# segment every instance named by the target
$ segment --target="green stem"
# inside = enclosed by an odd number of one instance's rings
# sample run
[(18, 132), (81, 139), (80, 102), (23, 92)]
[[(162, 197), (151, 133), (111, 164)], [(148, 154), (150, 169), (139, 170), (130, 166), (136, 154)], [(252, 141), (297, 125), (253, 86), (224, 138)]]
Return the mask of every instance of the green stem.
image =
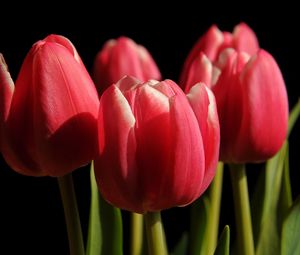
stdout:
[(149, 212), (144, 215), (148, 242), (149, 255), (167, 255), (165, 240), (162, 223), (161, 219), (160, 212)]
[(135, 213), (131, 213), (131, 253), (129, 254), (134, 255), (141, 255), (142, 253), (143, 235), (143, 215)]
[(223, 179), (223, 163), (219, 162), (217, 167), (216, 174), (213, 180), (209, 189), (209, 194), (210, 206), (209, 213), (210, 211), (209, 218), (209, 222), (207, 232), (208, 230), (206, 241), (207, 239), (207, 254), (213, 254), (216, 248), (217, 244), (218, 237), (219, 223), (220, 212), (221, 200), (222, 189)]
[(62, 200), (64, 209), (66, 225), (67, 225), (67, 229), (69, 242), (70, 252), (71, 255), (83, 255), (85, 254), (82, 234), (79, 215), (77, 205), (74, 187), (71, 173), (62, 177), (58, 177), (58, 181)]
[(233, 194), (235, 209), (235, 213), (237, 233), (237, 242), (239, 246), (239, 254), (248, 255), (254, 255), (254, 247), (252, 226), (250, 209), (248, 191), (247, 178), (244, 164), (231, 164), (230, 167), (231, 180), (233, 189)]
[(88, 232), (88, 237), (87, 242), (86, 255), (88, 255), (101, 254), (101, 250), (103, 242), (102, 238), (102, 234), (100, 212), (100, 205), (99, 207), (100, 202), (99, 193), (95, 177), (94, 170), (94, 163), (93, 161), (91, 162), (90, 177), (91, 192), (90, 211), (89, 223)]

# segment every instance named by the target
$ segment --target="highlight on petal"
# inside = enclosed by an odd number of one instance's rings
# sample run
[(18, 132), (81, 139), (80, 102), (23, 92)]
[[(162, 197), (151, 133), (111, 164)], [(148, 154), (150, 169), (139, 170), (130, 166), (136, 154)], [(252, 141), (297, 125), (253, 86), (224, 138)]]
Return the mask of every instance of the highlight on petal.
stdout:
[(219, 157), (220, 135), (220, 131), (219, 122), (216, 104), (214, 95), (210, 89), (206, 87), (204, 83), (198, 83), (192, 87), (187, 97), (191, 105), (197, 119), (200, 128), (204, 146), (205, 160), (205, 172), (203, 181), (201, 189), (201, 194), (205, 191), (211, 182), (215, 174), (217, 162)]
[(132, 187), (136, 186), (138, 181), (138, 177), (136, 169), (136, 160), (135, 156), (136, 150), (136, 144), (134, 131), (135, 119), (129, 104), (118, 88), (113, 85), (106, 90), (102, 96), (100, 102), (98, 125), (98, 136), (100, 157), (97, 157), (95, 161), (95, 173), (97, 178), (97, 182), (100, 190), (106, 199), (112, 204), (116, 204), (120, 207), (135, 210), (132, 206), (132, 204), (138, 204), (135, 191)]
[[(9, 72), (4, 58), (2, 54), (0, 52), (0, 120), (1, 130), (3, 127), (4, 123), (7, 119), (10, 109), (10, 107), (15, 87), (12, 79)], [(1, 142), (1, 137), (0, 140)]]
[(210, 86), (212, 82), (213, 67), (211, 62), (210, 61), (205, 55), (205, 54), (201, 52), (199, 56), (192, 61), (187, 77), (187, 80), (183, 82), (184, 84), (185, 91), (188, 92), (193, 85), (199, 82), (202, 82)]
[(62, 46), (69, 50), (69, 51), (74, 57), (77, 61), (79, 63), (83, 65), (82, 61), (77, 51), (74, 46), (71, 42), (70, 40), (63, 36), (59, 35), (52, 34), (48, 36), (42, 41), (45, 42), (50, 42), (57, 43), (57, 44)]
[(118, 81), (115, 85), (117, 87), (123, 92), (121, 93), (125, 93), (126, 91), (134, 89), (140, 82), (138, 79), (132, 76), (128, 76), (126, 75)]

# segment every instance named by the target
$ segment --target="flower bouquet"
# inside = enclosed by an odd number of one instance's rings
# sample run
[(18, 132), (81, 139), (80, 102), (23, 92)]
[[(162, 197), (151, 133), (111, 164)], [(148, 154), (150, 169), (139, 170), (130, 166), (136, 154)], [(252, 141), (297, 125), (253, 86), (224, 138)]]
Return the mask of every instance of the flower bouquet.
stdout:
[[(50, 35), (34, 44), (27, 55), (15, 83), (11, 77), (4, 57), (0, 54), (0, 145), (2, 155), (9, 166), (18, 173), (31, 176), (49, 176), (57, 178), (64, 209), (70, 251), (70, 255), (120, 255), (124, 253), (122, 215), (125, 211), (130, 212), (131, 232), (129, 248), (131, 255), (178, 255), (243, 254), (247, 255), (300, 254), (300, 201), (292, 199), (289, 172), (288, 138), (300, 113), (300, 103), (289, 113), (286, 87), (279, 67), (271, 54), (260, 48), (256, 35), (244, 22), (235, 27), (232, 33), (220, 31), (215, 24), (198, 40), (187, 57), (178, 83), (168, 79), (162, 80), (160, 71), (148, 50), (127, 37), (109, 40), (98, 53), (90, 76), (73, 44), (64, 36)], [(73, 170), (90, 163), (90, 181), (91, 197), (89, 224), (86, 240), (83, 236), (72, 176)], [(190, 227), (175, 246), (169, 249), (160, 211), (175, 207), (190, 206)], [(224, 171), (230, 171), (234, 204), (235, 226), (219, 226)], [(261, 173), (250, 202), (247, 179), (247, 169), (249, 162), (253, 168), (261, 168)], [(234, 229), (235, 235), (230, 234), (230, 229)]]

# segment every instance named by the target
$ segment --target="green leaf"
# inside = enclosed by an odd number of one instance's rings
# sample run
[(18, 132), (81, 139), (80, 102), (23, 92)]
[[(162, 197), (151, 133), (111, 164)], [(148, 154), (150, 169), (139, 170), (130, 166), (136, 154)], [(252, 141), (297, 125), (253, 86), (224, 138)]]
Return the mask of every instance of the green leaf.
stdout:
[(123, 255), (123, 236), (122, 217), (120, 209), (116, 208), (109, 204), (99, 195), (100, 201), (99, 200), (100, 208), (100, 215), (103, 235), (102, 236), (103, 243), (102, 244), (102, 255), (110, 254), (113, 255)]
[(103, 239), (102, 241), (101, 225), (100, 218), (99, 201), (99, 197), (98, 188), (95, 179), (94, 173), (93, 162), (91, 164), (90, 174), (91, 196), (90, 214), (89, 221), (88, 236), (87, 245), (87, 249), (86, 254), (89, 255), (99, 255), (101, 254), (101, 250)]
[(206, 243), (207, 245), (206, 239), (207, 225), (209, 214), (209, 208), (210, 206), (208, 198), (206, 196), (202, 196), (202, 197), (194, 202), (191, 207), (191, 219), (190, 232), (189, 239), (190, 237), (189, 248), (189, 254), (194, 255), (206, 255)]
[(270, 254), (274, 255), (279, 254), (279, 229), (277, 223), (277, 208), (280, 194), (281, 190), (282, 179), (284, 160), (286, 155), (287, 143), (285, 143), (280, 150), (274, 157), (267, 161), (265, 171), (261, 171), (263, 176), (260, 177), (258, 188), (254, 197), (252, 208), (252, 210), (257, 213), (253, 214), (254, 237), (258, 237), (255, 240), (256, 251), (256, 255), (261, 255)]
[(89, 226), (88, 235), (87, 255), (104, 255), (108, 254), (113, 255), (123, 255), (123, 237), (122, 222), (121, 211), (107, 203), (101, 196), (98, 190), (94, 174), (93, 163), (91, 166), (91, 206)]
[(281, 254), (284, 255), (296, 255), (300, 254), (300, 244), (299, 240), (300, 232), (300, 197), (298, 197), (286, 218), (284, 221), (282, 230), (281, 249)]
[(287, 214), (293, 202), (292, 199), (292, 195), (290, 179), (289, 166), (289, 149), (287, 145), (287, 148), (286, 155), (284, 161), (284, 166), (282, 179), (282, 183), (280, 195), (278, 205), (278, 224), (281, 229), (283, 222), (283, 221)]
[(288, 128), (288, 136), (289, 136), (300, 114), (300, 98), (297, 103), (292, 110), (289, 117)]
[(216, 249), (214, 253), (214, 255), (229, 255), (230, 251), (230, 229), (228, 225), (226, 225), (219, 239), (219, 241)]
[(188, 242), (188, 236), (187, 232), (184, 232), (181, 237), (179, 241), (176, 245), (173, 252), (172, 251), (172, 255), (183, 255), (187, 254)]

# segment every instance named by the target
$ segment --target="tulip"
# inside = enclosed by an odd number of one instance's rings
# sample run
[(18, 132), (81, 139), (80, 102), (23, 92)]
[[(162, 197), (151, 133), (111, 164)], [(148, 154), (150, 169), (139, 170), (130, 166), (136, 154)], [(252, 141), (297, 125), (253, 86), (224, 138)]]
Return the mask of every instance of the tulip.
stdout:
[(96, 85), (100, 94), (109, 86), (114, 83), (115, 83), (125, 75), (130, 75), (136, 77), (142, 81), (146, 81), (150, 79), (155, 79), (160, 80), (161, 76), (160, 72), (155, 62), (151, 56), (147, 49), (142, 46), (137, 44), (132, 40), (126, 37), (121, 37), (115, 40), (114, 39), (107, 41), (101, 51), (97, 55), (94, 63), (93, 76)]
[(219, 126), (214, 97), (210, 90), (203, 85), (199, 84), (194, 85), (187, 97), (173, 81), (167, 80), (160, 82), (153, 80), (143, 83), (133, 77), (125, 77), (105, 91), (101, 97), (98, 124), (98, 135), (99, 153), (95, 161), (95, 174), (100, 191), (106, 200), (117, 207), (140, 213), (157, 211), (176, 206), (183, 206), (192, 202), (202, 194), (213, 178), (218, 157), (219, 143)]
[(1, 138), (1, 151), (8, 164), (19, 173), (34, 176), (62, 176), (81, 166), (87, 164), (94, 158), (97, 148), (97, 121), (99, 101), (96, 89), (77, 52), (71, 42), (62, 36), (51, 35), (35, 43), (27, 55), (21, 68), (15, 87), (2, 61), (1, 64), (0, 89), (1, 103)]
[(213, 63), (217, 61), (221, 52), (227, 48), (232, 48), (236, 50), (245, 52), (250, 55), (254, 54), (258, 51), (259, 47), (258, 41), (255, 34), (250, 27), (249, 27), (244, 23), (240, 23), (234, 28), (233, 33), (225, 32), (220, 31), (216, 25), (211, 26), (204, 36), (200, 38), (190, 52), (184, 64), (180, 79), (180, 85), (183, 86), (187, 83), (188, 73), (191, 68), (192, 62), (202, 56), (199, 54), (203, 54)]
[(287, 135), (288, 111), (288, 99), (284, 81), (278, 65), (272, 56), (264, 50), (259, 50), (256, 54), (251, 57), (245, 53), (235, 51), (228, 49), (222, 53), (218, 64), (221, 69), (221, 72), (216, 83), (212, 88), (215, 95), (219, 112), (221, 131), (221, 140), (220, 159), (226, 162), (242, 163), (249, 162), (258, 162), (263, 161), (273, 156), (281, 147)]
[[(216, 99), (220, 121), (221, 133), (220, 160), (230, 164), (233, 193), (234, 197), (239, 254), (254, 255), (254, 246), (248, 192), (246, 172), (243, 163), (264, 161), (273, 156), (281, 147), (286, 137), (288, 116), (288, 101), (284, 81), (277, 63), (269, 53), (260, 49), (254, 32), (246, 25), (242, 23), (235, 28), (232, 34), (219, 31), (215, 25), (199, 40), (190, 53), (185, 63), (180, 82), (187, 92), (195, 82), (205, 82), (214, 92)], [(221, 192), (219, 189), (214, 192)]]
[(230, 48), (224, 50), (220, 55), (218, 60), (214, 66), (202, 52), (199, 58), (194, 60), (189, 70), (185, 86), (187, 92), (193, 83), (201, 81), (205, 81), (212, 89), (215, 95), (217, 103), (221, 129), (220, 159), (225, 162), (237, 163), (254, 162), (258, 162), (263, 161), (273, 156), (281, 147), (286, 137), (287, 132), (288, 110), (288, 103), (287, 94), (283, 78), (279, 68), (275, 60), (270, 54), (263, 50), (259, 50), (256, 54), (251, 57), (244, 52), (237, 52)]
[(258, 48), (258, 43), (254, 33), (246, 24), (242, 23), (234, 28), (233, 34), (219, 31), (216, 26), (212, 26), (193, 48), (186, 61), (181, 78), (181, 84), (187, 93), (196, 82), (203, 82), (214, 91), (217, 103), (221, 129), (220, 159), (225, 162), (239, 163), (263, 161), (273, 156), (280, 148), (286, 136), (287, 131), (288, 103), (286, 88), (279, 68), (276, 62), (270, 54)]

